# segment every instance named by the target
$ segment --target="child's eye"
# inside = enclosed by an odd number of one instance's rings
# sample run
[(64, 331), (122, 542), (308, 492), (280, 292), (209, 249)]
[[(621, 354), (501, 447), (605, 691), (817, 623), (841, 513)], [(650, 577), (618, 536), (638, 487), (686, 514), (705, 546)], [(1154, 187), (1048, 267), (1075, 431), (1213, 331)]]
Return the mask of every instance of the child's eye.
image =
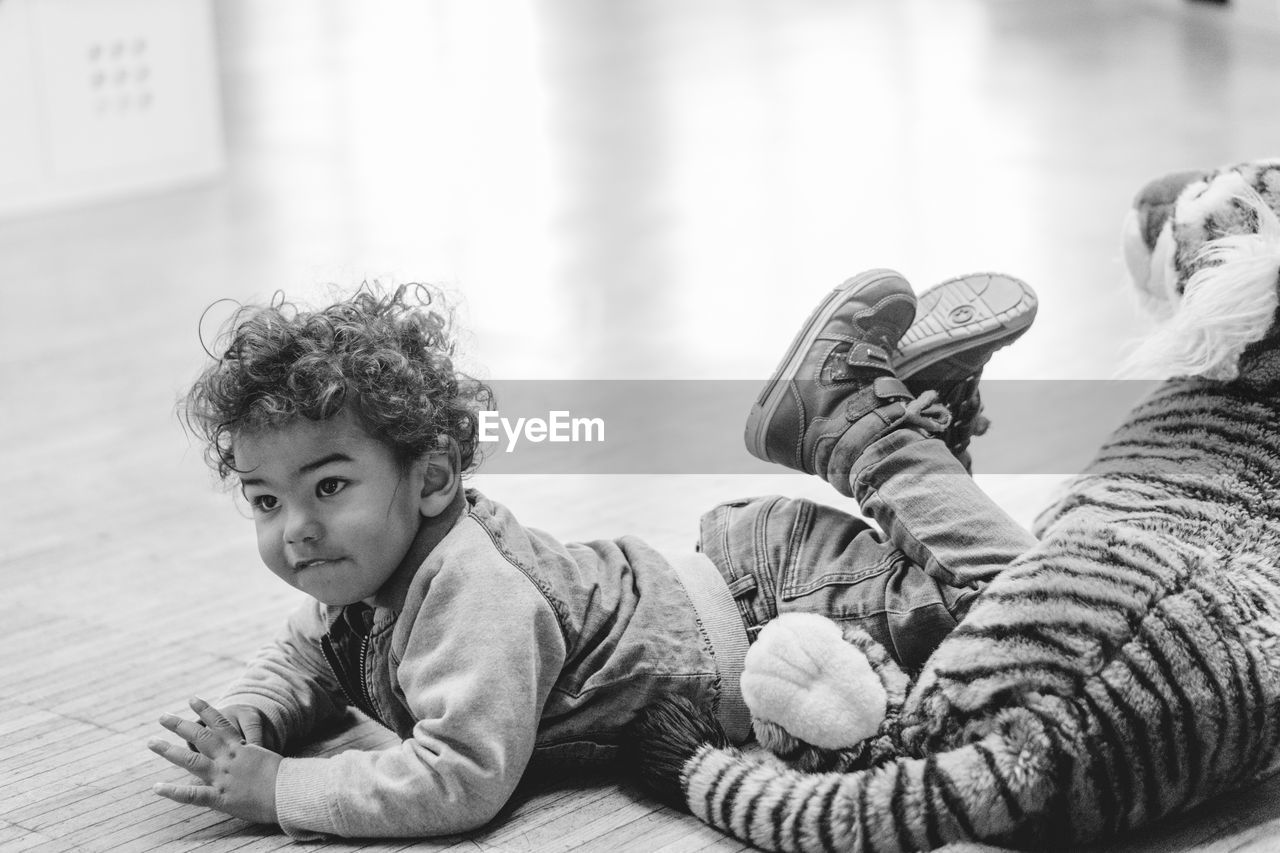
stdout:
[(316, 491), (319, 496), (327, 497), (335, 495), (347, 486), (347, 481), (337, 478), (331, 478), (322, 479), (317, 485)]
[(276, 497), (271, 495), (259, 495), (250, 499), (250, 503), (253, 509), (264, 512), (268, 512), (276, 508), (278, 501)]

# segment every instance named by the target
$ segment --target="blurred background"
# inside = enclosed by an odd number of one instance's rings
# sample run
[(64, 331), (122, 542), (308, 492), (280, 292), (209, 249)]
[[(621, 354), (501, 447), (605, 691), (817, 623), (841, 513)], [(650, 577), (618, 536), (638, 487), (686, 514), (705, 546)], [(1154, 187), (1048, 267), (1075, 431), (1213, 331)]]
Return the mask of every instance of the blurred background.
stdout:
[[(996, 268), (1029, 280), (1043, 299), (1037, 327), (989, 366), (987, 378), (1105, 378), (1142, 324), (1124, 287), (1116, 234), (1130, 197), (1145, 180), (1172, 169), (1215, 165), (1276, 152), (1275, 3), (1223, 5), (1150, 0), (1055, 2), (765, 0), (481, 2), (250, 2), (231, 0), (10, 0), (0, 5), (1, 78), (0, 247), (6, 452), (39, 455), (49, 422), (147, 437), (158, 466), (185, 456), (168, 406), (203, 363), (197, 321), (215, 299), (263, 300), (277, 290), (308, 299), (370, 278), (441, 283), (460, 310), (465, 367), (494, 379), (763, 379), (822, 291), (867, 266), (893, 266), (921, 288), (953, 274)], [(230, 312), (224, 304), (206, 317), (207, 334)], [(66, 457), (46, 449), (50, 477)]]
[[(21, 540), (63, 541), (62, 523), (83, 513), (82, 472), (112, 464), (102, 484), (118, 508), (138, 478), (184, 512), (209, 483), (170, 409), (203, 362), (200, 317), (216, 300), (319, 299), (368, 279), (435, 282), (451, 293), (460, 318), (463, 366), (489, 379), (764, 379), (820, 294), (864, 267), (892, 266), (921, 288), (955, 274), (995, 268), (1027, 279), (1042, 296), (1037, 326), (989, 365), (987, 379), (1105, 379), (1143, 323), (1124, 284), (1117, 233), (1132, 194), (1146, 180), (1172, 169), (1217, 165), (1278, 152), (1276, 3), (1136, 0), (1061, 3), (1005, 0), (715, 0), (328, 2), (220, 0), (6, 0), (0, 10), (0, 174), (0, 387), (4, 452), (40, 474), (38, 492), (8, 497)], [(763, 477), (666, 481), (518, 477), (476, 482), (568, 536), (617, 533), (598, 519), (673, 533), (711, 502), (746, 490), (827, 492), (800, 476), (776, 481)], [(1029, 521), (1055, 477), (988, 477), (984, 484), (1022, 520)], [(206, 338), (232, 309), (222, 302), (203, 319)], [(598, 497), (650, 490), (633, 504)], [(654, 423), (679, 419), (680, 411), (653, 411)], [(206, 506), (217, 520), (229, 515), (221, 500)], [(1001, 441), (998, 425), (975, 449)]]
[[(295, 595), (260, 567), (246, 514), (216, 486), (172, 409), (204, 361), (200, 318), (217, 300), (318, 299), (367, 279), (437, 282), (454, 296), (466, 368), (491, 379), (765, 379), (818, 297), (851, 274), (876, 265), (899, 269), (919, 289), (957, 273), (998, 269), (1030, 281), (1042, 299), (1037, 325), (989, 365), (988, 379), (1105, 379), (1144, 324), (1124, 283), (1118, 228), (1135, 190), (1163, 172), (1280, 154), (1280, 20), (1275, 2), (1196, 3), (1177, 0), (722, 0), (0, 0), (0, 465), (9, 486), (0, 492), (0, 636), (27, 657), (8, 661), (0, 714), (52, 732), (124, 735), (119, 754), (141, 769), (152, 718), (197, 690), (214, 696), (247, 654), (273, 632)], [(485, 475), (472, 481), (524, 520), (569, 539), (639, 533), (670, 549), (693, 545), (698, 515), (720, 500), (766, 491), (842, 500), (821, 482), (796, 475)], [(1019, 521), (1029, 522), (1062, 476), (982, 474), (984, 445), (1001, 441), (999, 413), (991, 434), (973, 445), (979, 480)], [(50, 626), (82, 643), (68, 650), (47, 644)], [(203, 320), (206, 337), (231, 310), (222, 302)], [(655, 404), (654, 430), (686, 413)]]

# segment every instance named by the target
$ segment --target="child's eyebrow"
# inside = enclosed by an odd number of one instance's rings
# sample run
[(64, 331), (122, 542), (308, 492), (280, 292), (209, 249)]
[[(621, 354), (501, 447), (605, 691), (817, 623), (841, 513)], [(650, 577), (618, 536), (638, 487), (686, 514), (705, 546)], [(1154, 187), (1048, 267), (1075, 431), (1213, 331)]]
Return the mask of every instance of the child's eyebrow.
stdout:
[[(302, 465), (298, 470), (298, 474), (305, 474), (335, 462), (353, 462), (353, 458), (343, 452), (335, 452)], [(241, 476), (240, 479), (241, 487), (264, 484), (263, 478)]]
[(334, 452), (311, 462), (304, 464), (298, 469), (298, 473), (303, 474), (308, 473), (331, 463), (336, 462), (348, 462), (355, 461), (348, 455), (341, 452)]

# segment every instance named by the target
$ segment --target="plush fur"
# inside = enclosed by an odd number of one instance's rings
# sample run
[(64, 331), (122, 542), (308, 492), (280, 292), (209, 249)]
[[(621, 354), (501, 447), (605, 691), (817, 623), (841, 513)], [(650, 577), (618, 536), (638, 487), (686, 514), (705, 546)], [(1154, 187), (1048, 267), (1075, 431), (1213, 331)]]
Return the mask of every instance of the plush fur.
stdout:
[[(1155, 182), (1137, 196), (1125, 246), (1136, 285), (1167, 322), (1136, 359), (1146, 372), (1161, 367), (1171, 378), (1133, 411), (1071, 487), (1036, 523), (1040, 543), (999, 576), (929, 660), (905, 696), (906, 679), (868, 636), (849, 630), (844, 638), (863, 651), (886, 692), (885, 714), (875, 737), (846, 750), (823, 749), (793, 736), (785, 719), (757, 722), (757, 736), (789, 765), (687, 735), (673, 739), (643, 722), (635, 735), (647, 744), (662, 740), (670, 757), (685, 756), (679, 772), (651, 779), (706, 822), (755, 846), (771, 850), (909, 851), (959, 842), (1068, 847), (1112, 837), (1251, 782), (1280, 759), (1280, 334), (1275, 317), (1280, 264), (1275, 213), (1280, 207), (1280, 161), (1264, 161), (1201, 174), (1185, 173)], [(685, 726), (700, 712), (688, 705), (664, 717), (666, 728)]]
[(834, 622), (814, 614), (789, 612), (768, 623), (748, 652), (741, 682), (742, 695), (756, 723), (773, 722), (781, 723), (789, 734), (817, 746), (834, 749), (852, 746), (874, 736), (885, 720), (886, 692), (864, 654), (846, 642)]
[(1184, 172), (1175, 178), (1185, 180), (1170, 205), (1163, 200), (1172, 187), (1168, 179), (1156, 182), (1140, 195), (1125, 225), (1125, 254), (1131, 278), (1149, 310), (1165, 321), (1127, 360), (1126, 374), (1181, 375), (1230, 380), (1239, 374), (1239, 359), (1247, 345), (1261, 339), (1272, 325), (1280, 298), (1275, 282), (1280, 264), (1280, 222), (1274, 210), (1280, 209), (1280, 160), (1244, 164), (1202, 176)]

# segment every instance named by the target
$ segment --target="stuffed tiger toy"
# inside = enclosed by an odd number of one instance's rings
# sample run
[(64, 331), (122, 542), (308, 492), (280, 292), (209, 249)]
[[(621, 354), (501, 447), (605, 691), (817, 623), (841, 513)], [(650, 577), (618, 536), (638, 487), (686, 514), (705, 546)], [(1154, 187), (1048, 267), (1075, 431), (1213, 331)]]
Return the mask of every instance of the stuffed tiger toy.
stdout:
[[(1139, 192), (1125, 227), (1125, 255), (1134, 285), (1165, 322), (1134, 354), (1131, 371), (1172, 376), (1135, 409), (1035, 525), (1038, 544), (999, 575), (911, 682), (869, 636), (810, 615), (781, 616), (765, 627), (751, 651), (742, 683), (779, 673), (795, 693), (878, 697), (869, 737), (859, 743), (820, 747), (822, 723), (798, 718), (754, 720), (756, 737), (771, 753), (730, 748), (716, 724), (688, 703), (651, 708), (639, 722), (640, 771), (654, 789), (725, 833), (763, 849), (798, 851), (911, 851), (965, 841), (1013, 847), (1072, 846), (1105, 839), (1186, 809), (1269, 773), (1280, 757), (1280, 326), (1276, 321), (1280, 277), (1280, 159), (1158, 179)], [(875, 684), (833, 683), (848, 666), (820, 664), (843, 655), (864, 656)]]

